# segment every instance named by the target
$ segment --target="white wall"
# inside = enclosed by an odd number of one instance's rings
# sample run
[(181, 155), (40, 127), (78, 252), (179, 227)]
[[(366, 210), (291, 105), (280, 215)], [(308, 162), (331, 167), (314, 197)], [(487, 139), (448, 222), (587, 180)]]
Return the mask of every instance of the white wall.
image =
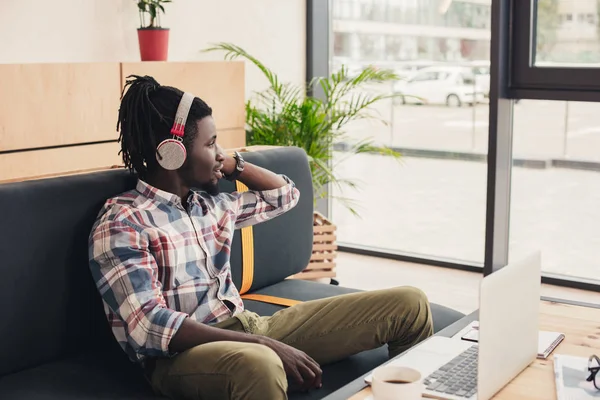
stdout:
[[(0, 63), (79, 62), (97, 62), (140, 61), (136, 30), (139, 24), (136, 2), (132, 0), (0, 0)], [(222, 53), (201, 54), (200, 50), (215, 42), (232, 42), (244, 48), (276, 72), (283, 80), (300, 84), (305, 80), (306, 0), (175, 0), (165, 6), (167, 13), (163, 16), (162, 25), (171, 29), (169, 61), (222, 60)], [(264, 88), (265, 81), (255, 67), (248, 65), (246, 75), (246, 91), (249, 96), (253, 90)]]

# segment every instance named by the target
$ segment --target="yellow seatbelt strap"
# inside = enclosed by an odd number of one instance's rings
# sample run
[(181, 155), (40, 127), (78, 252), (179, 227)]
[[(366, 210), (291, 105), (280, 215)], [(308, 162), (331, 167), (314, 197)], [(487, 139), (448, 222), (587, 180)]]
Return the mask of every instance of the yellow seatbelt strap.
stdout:
[[(241, 228), (242, 250), (242, 284), (240, 290), (240, 294), (243, 294), (249, 291), (252, 285), (253, 280), (254, 264), (253, 230), (251, 226)], [(236, 190), (239, 192), (243, 192), (248, 191), (248, 187), (238, 180), (236, 180)]]
[[(250, 289), (253, 283), (254, 263), (254, 254), (253, 231), (252, 226), (241, 228), (242, 248), (242, 282), (240, 290), (241, 297), (248, 300), (252, 300), (279, 305), (290, 307), (303, 301), (301, 301), (267, 295), (255, 294), (246, 294)], [(236, 180), (236, 190), (239, 192), (244, 192), (248, 190), (248, 187), (238, 180)]]
[(267, 295), (257, 294), (246, 294), (241, 296), (243, 299), (252, 300), (268, 303), (285, 306), (290, 307), (297, 304), (302, 303), (302, 301), (284, 298)]

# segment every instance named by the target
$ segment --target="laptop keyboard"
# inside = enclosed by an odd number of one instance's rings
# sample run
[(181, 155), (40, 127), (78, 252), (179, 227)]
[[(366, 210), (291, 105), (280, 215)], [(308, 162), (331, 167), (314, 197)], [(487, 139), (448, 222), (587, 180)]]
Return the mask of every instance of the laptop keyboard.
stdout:
[(452, 395), (459, 397), (469, 398), (476, 393), (478, 352), (478, 346), (474, 345), (431, 374), (424, 380), (427, 390)]

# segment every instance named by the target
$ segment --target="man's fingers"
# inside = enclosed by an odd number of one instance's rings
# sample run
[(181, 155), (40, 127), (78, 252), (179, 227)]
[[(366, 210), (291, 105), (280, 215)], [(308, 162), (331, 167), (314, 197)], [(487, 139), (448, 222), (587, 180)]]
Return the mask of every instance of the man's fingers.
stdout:
[(322, 370), (319, 368), (318, 372), (315, 377), (315, 381), (314, 386), (317, 388), (321, 388), (322, 386)]
[(315, 360), (305, 353), (304, 352), (305, 360), (307, 367), (311, 369), (314, 375), (314, 380), (312, 383), (312, 387), (319, 388), (322, 386), (321, 383), (322, 371), (320, 366)]
[(289, 369), (289, 373), (288, 375), (301, 387), (304, 383), (304, 379), (302, 375), (296, 365), (291, 365)]
[(321, 373), (320, 369), (315, 367), (315, 366), (308, 362), (303, 365), (302, 373), (305, 378), (308, 388), (319, 388), (321, 385)]
[(310, 356), (306, 355), (306, 358), (308, 363), (315, 374), (316, 375), (321, 375), (322, 373), (322, 371), (319, 364), (313, 359)]
[(315, 370), (314, 369), (313, 367), (320, 367), (318, 363), (307, 354), (301, 351), (300, 350), (301, 357), (300, 357), (304, 363), (312, 365), (311, 369)]

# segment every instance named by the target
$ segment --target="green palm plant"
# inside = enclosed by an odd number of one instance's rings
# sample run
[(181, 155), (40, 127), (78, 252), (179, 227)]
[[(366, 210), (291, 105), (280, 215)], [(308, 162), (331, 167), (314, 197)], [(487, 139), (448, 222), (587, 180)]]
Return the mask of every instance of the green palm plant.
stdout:
[[(344, 143), (346, 157), (362, 153), (375, 153), (399, 158), (400, 154), (390, 148), (375, 145), (372, 139), (368, 138), (357, 140), (348, 136), (345, 129), (349, 123), (359, 120), (372, 119), (388, 124), (371, 109), (376, 103), (399, 94), (377, 94), (365, 90), (370, 85), (399, 80), (398, 76), (389, 70), (380, 70), (370, 67), (366, 68), (356, 76), (350, 76), (345, 65), (338, 71), (325, 78), (317, 78), (305, 86), (282, 82), (277, 75), (257, 59), (240, 47), (229, 43), (219, 43), (203, 51), (224, 51), (226, 61), (244, 57), (261, 70), (269, 84), (267, 89), (258, 93), (255, 99), (246, 102), (247, 145), (297, 146), (304, 149), (308, 156), (312, 175), (315, 201), (326, 196), (335, 197), (325, 189), (328, 184), (341, 188), (357, 188), (356, 182), (340, 178), (336, 173), (336, 166), (346, 158), (333, 155), (332, 149), (334, 144)], [(335, 195), (353, 214), (358, 215), (349, 198)], [(322, 98), (307, 96), (308, 90), (320, 89), (323, 94)]]

